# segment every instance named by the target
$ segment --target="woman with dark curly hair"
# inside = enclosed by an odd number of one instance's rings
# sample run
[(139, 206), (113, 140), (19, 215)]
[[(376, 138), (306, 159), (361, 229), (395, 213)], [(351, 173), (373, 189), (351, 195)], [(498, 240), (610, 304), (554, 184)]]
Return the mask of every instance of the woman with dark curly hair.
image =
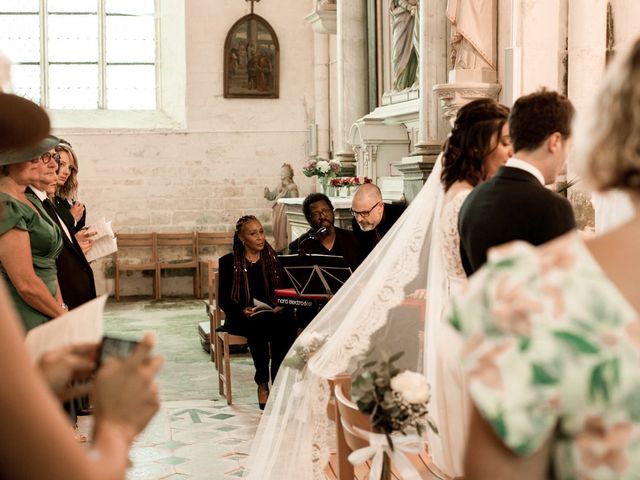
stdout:
[[(263, 410), (269, 395), (269, 379), (274, 380), (283, 359), (295, 339), (296, 329), (294, 320), (283, 315), (282, 307), (276, 307), (274, 291), (284, 285), (284, 272), (278, 262), (276, 253), (266, 240), (262, 225), (255, 216), (247, 215), (240, 218), (236, 224), (233, 246), (233, 252), (221, 257), (219, 263), (219, 304), (226, 317), (223, 329), (231, 333), (247, 337), (248, 343), (256, 370), (254, 378), (258, 386), (259, 407)], [(260, 311), (256, 310), (256, 300), (266, 304), (275, 309)]]
[(491, 99), (483, 98), (468, 103), (459, 110), (450, 136), (445, 143), (442, 156), (441, 184), (444, 191), (441, 195), (440, 217), (433, 234), (437, 246), (431, 259), (433, 271), (441, 271), (442, 282), (430, 282), (427, 291), (429, 296), (427, 325), (426, 373), (433, 392), (430, 408), (439, 427), (439, 435), (429, 433), (429, 448), (435, 463), (443, 472), (453, 477), (463, 475), (463, 456), (469, 412), (469, 404), (457, 350), (461, 341), (443, 322), (444, 308), (448, 297), (461, 291), (467, 282), (460, 256), (460, 240), (458, 232), (458, 215), (465, 199), (475, 186), (493, 176), (500, 166), (504, 165), (512, 154), (507, 122), (509, 109)]

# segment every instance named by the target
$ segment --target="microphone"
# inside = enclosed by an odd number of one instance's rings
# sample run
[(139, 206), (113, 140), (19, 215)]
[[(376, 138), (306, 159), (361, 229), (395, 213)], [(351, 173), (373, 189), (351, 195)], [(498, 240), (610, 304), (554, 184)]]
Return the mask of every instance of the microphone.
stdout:
[(298, 246), (299, 254), (303, 255), (307, 253), (302, 249), (302, 245), (307, 241), (311, 239), (316, 240), (323, 237), (329, 233), (329, 231), (326, 226), (321, 226), (315, 230), (310, 232), (307, 236), (299, 242)]
[(314, 231), (309, 234), (308, 238), (317, 239), (323, 237), (328, 234), (328, 230), (325, 226), (321, 226), (316, 230)]

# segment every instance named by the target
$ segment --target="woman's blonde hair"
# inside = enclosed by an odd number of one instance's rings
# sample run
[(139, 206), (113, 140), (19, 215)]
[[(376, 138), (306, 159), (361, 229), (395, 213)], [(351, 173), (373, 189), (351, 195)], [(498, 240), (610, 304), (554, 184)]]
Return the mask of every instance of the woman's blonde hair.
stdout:
[(70, 174), (66, 181), (62, 186), (58, 186), (56, 192), (56, 196), (69, 200), (74, 200), (77, 195), (78, 186), (77, 175), (79, 167), (77, 157), (70, 143), (60, 138), (60, 143), (55, 148), (55, 152), (67, 152), (73, 160), (74, 165), (70, 167)]
[(628, 50), (620, 52), (609, 67), (601, 84), (592, 109), (581, 120), (578, 132), (574, 157), (579, 165), (582, 174), (596, 190), (601, 191), (612, 189), (633, 190), (640, 191), (640, 37), (633, 42)]

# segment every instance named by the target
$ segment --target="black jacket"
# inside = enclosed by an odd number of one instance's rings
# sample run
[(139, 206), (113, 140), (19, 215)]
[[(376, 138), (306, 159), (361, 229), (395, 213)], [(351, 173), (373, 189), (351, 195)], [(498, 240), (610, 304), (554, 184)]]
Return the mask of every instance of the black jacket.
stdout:
[(317, 254), (342, 256), (346, 265), (351, 268), (352, 272), (360, 265), (362, 259), (355, 235), (352, 231), (334, 227), (336, 236), (334, 244), (331, 250), (326, 249), (319, 240), (312, 238), (308, 238), (311, 230), (307, 232), (289, 244), (289, 253), (293, 254), (297, 253), (301, 250), (309, 254)]
[(360, 253), (363, 259), (373, 250), (382, 237), (390, 230), (393, 225), (402, 214), (407, 207), (403, 205), (385, 204), (383, 216), (381, 221), (375, 229), (365, 232), (359, 226), (355, 218), (352, 219), (352, 228), (357, 240)]
[[(71, 241), (63, 231), (58, 216), (62, 217), (50, 201), (41, 202), (44, 209), (62, 232), (63, 247), (56, 261), (58, 280), (63, 300), (71, 310), (95, 298), (96, 294), (95, 281), (91, 267), (75, 238), (73, 230), (71, 230)], [(33, 201), (40, 201), (36, 194), (28, 188), (25, 193), (30, 194)]]
[(486, 262), (488, 249), (515, 240), (523, 240), (537, 246), (564, 234), (575, 228), (575, 219), (571, 205), (564, 197), (545, 188), (534, 175), (521, 169), (502, 166), (494, 177), (474, 188), (465, 201), (460, 211), (458, 222), (458, 228), (460, 236), (460, 251), (463, 266), (468, 277)]

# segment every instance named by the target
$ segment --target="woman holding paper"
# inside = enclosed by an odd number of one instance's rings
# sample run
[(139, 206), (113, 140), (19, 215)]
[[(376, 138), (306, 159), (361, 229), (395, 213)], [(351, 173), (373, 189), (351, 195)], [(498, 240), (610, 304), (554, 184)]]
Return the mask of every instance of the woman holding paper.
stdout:
[[(4, 379), (0, 392), (0, 421), (6, 434), (0, 437), (0, 478), (35, 478), (93, 480), (124, 478), (129, 464), (128, 453), (135, 436), (142, 431), (160, 407), (155, 377), (162, 364), (162, 359), (151, 354), (154, 342), (148, 335), (143, 339), (131, 357), (125, 360), (110, 359), (98, 370), (93, 383), (95, 407), (93, 444), (88, 450), (77, 445), (69, 434), (68, 425), (52, 392), (65, 396), (71, 393), (67, 387), (72, 379), (95, 370), (95, 345), (77, 345), (47, 353), (39, 358), (39, 372), (24, 343), (24, 332), (12, 303), (17, 297), (8, 293), (4, 281), (0, 277), (0, 378)], [(18, 263), (24, 264), (33, 230), (51, 231), (40, 209), (26, 198), (22, 181), (37, 178), (33, 171), (44, 161), (39, 157), (52, 147), (52, 137), (42, 139), (49, 131), (49, 120), (44, 110), (31, 102), (16, 96), (0, 93), (0, 117), (9, 121), (0, 122), (0, 224), (0, 258), (3, 276), (14, 280), (15, 273), (6, 275)], [(50, 286), (33, 273), (33, 264), (21, 265), (31, 276), (32, 292), (53, 297)], [(54, 317), (62, 309), (44, 301), (42, 305)], [(49, 251), (57, 249), (61, 239), (48, 236)], [(43, 248), (48, 242), (39, 234), (33, 248)], [(25, 212), (15, 224), (11, 219), (17, 212)], [(5, 252), (9, 252), (18, 262), (13, 262)]]
[(57, 280), (56, 259), (62, 247), (61, 231), (43, 209), (42, 204), (27, 197), (25, 190), (29, 185), (39, 181), (45, 171), (57, 169), (57, 158), (49, 152), (58, 142), (58, 138), (50, 136), (41, 141), (38, 145), (24, 150), (5, 150), (0, 152), (0, 208), (4, 211), (0, 217), (0, 274), (7, 282), (9, 290), (24, 326), (28, 330), (63, 314), (66, 308), (61, 295)]
[[(281, 288), (284, 282), (284, 273), (277, 260), (276, 252), (266, 241), (263, 227), (255, 216), (248, 215), (240, 218), (236, 225), (233, 246), (233, 252), (220, 258), (219, 265), (219, 303), (226, 316), (225, 324), (222, 328), (230, 333), (247, 337), (248, 343), (256, 370), (254, 379), (258, 386), (258, 399), (260, 408), (264, 409), (269, 393), (269, 379), (274, 380), (282, 361), (295, 338), (296, 330), (294, 320), (283, 315), (281, 307), (276, 307), (274, 292), (276, 288)], [(270, 376), (269, 373), (269, 349), (271, 353)]]
[(89, 230), (85, 227), (86, 217), (86, 206), (77, 200), (78, 186), (77, 174), (78, 172), (78, 159), (70, 143), (64, 139), (60, 139), (60, 143), (56, 146), (55, 150), (60, 156), (57, 186), (55, 194), (54, 204), (71, 232), (74, 234), (82, 250), (85, 254), (90, 250), (93, 244), (93, 232)]
[(55, 202), (56, 206), (62, 215), (65, 222), (75, 234), (85, 226), (86, 218), (86, 209), (84, 205), (76, 200), (78, 191), (78, 182), (77, 178), (78, 168), (78, 164), (77, 157), (70, 143), (63, 139), (60, 139), (60, 143), (55, 148), (56, 152), (60, 154), (59, 168), (57, 186), (55, 194)]

